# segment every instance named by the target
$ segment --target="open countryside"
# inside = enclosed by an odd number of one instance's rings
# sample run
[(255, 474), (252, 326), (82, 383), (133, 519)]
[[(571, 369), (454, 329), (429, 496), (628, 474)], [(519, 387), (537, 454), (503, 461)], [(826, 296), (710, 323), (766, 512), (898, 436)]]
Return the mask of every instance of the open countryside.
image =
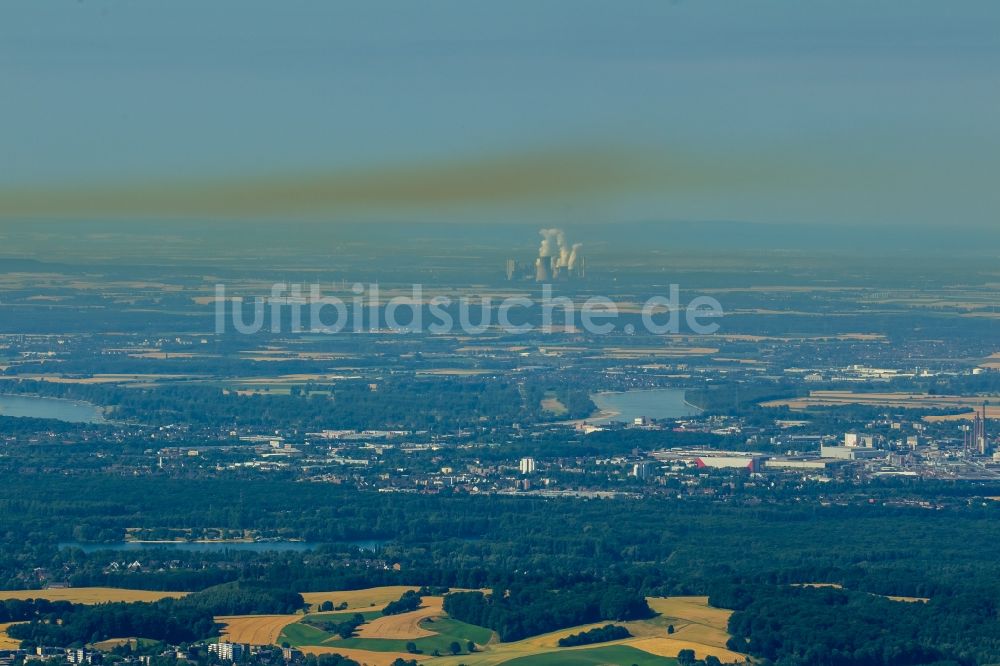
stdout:
[[(729, 635), (726, 628), (731, 611), (709, 607), (707, 597), (648, 598), (648, 604), (657, 613), (651, 620), (620, 622), (633, 636), (597, 647), (560, 648), (559, 639), (607, 624), (599, 623), (576, 626), (518, 641), (500, 642), (493, 631), (452, 620), (443, 612), (441, 596), (424, 596), (418, 610), (394, 615), (384, 615), (371, 609), (394, 600), (413, 587), (389, 587), (304, 594), (313, 607), (310, 613), (296, 615), (220, 617), (215, 619), (224, 624), (223, 639), (235, 642), (255, 644), (288, 644), (310, 654), (340, 653), (370, 664), (381, 664), (403, 655), (423, 661), (429, 659), (444, 666), (490, 666), (511, 663), (572, 663), (570, 654), (581, 653), (578, 659), (587, 659), (586, 663), (620, 663), (613, 661), (589, 661), (641, 656), (639, 663), (673, 663), (661, 659), (676, 657), (682, 650), (691, 650), (699, 660), (713, 655), (724, 663), (743, 663), (745, 656), (725, 648)], [(317, 623), (346, 620), (359, 610), (365, 610), (365, 622), (358, 627), (353, 638), (342, 638), (317, 628)], [(316, 612), (316, 607), (326, 601), (348, 605), (334, 612)], [(463, 654), (450, 657), (449, 650), (453, 643), (460, 643)], [(467, 649), (470, 640), (477, 648), (471, 654)]]

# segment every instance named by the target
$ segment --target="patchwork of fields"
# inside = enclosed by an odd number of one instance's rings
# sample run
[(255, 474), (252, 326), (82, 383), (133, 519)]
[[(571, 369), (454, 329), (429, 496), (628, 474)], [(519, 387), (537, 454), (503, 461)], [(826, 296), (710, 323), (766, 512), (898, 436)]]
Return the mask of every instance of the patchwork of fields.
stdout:
[[(745, 662), (745, 656), (726, 649), (727, 623), (731, 611), (709, 607), (707, 597), (648, 598), (649, 605), (658, 615), (648, 620), (621, 622), (633, 636), (614, 642), (560, 649), (558, 639), (607, 624), (603, 623), (574, 627), (503, 644), (491, 630), (452, 619), (443, 612), (443, 596), (425, 596), (418, 610), (384, 617), (380, 609), (413, 587), (389, 586), (359, 590), (306, 593), (302, 595), (310, 606), (306, 614), (223, 616), (215, 618), (222, 626), (221, 635), (225, 640), (260, 645), (288, 643), (310, 654), (339, 653), (368, 666), (388, 666), (399, 657), (448, 666), (497, 666), (504, 663), (513, 666), (583, 665), (606, 666), (673, 666), (679, 650), (692, 649), (699, 659), (713, 654), (725, 663)], [(115, 601), (150, 601), (166, 597), (180, 597), (182, 593), (154, 592), (108, 588), (67, 588), (5, 592), (11, 598), (42, 598), (88, 604)], [(345, 639), (327, 629), (360, 613), (365, 620), (352, 637)], [(321, 604), (328, 601), (335, 607), (347, 606), (331, 612), (317, 612)], [(456, 644), (461, 648), (459, 655), (451, 653)]]
[[(724, 662), (745, 662), (745, 656), (726, 649), (727, 634), (726, 629), (730, 611), (709, 607), (707, 597), (649, 598), (649, 605), (658, 615), (648, 620), (619, 623), (628, 628), (633, 637), (608, 643), (570, 648), (559, 648), (558, 639), (607, 623), (579, 626), (503, 644), (490, 630), (456, 621), (443, 614), (441, 597), (428, 596), (419, 610), (392, 616), (382, 616), (371, 609), (401, 595), (407, 588), (396, 587), (354, 591), (311, 594), (307, 597), (314, 605), (328, 600), (336, 604), (347, 603), (354, 609), (370, 609), (355, 636), (347, 639), (326, 632), (308, 623), (315, 620), (346, 621), (354, 612), (310, 613), (284, 627), (277, 642), (287, 642), (313, 654), (337, 652), (374, 666), (390, 662), (398, 656), (446, 666), (473, 666), (570, 664), (672, 666), (680, 650), (691, 649), (699, 659), (713, 654)], [(451, 655), (452, 643), (461, 645), (461, 654)], [(469, 642), (475, 643), (475, 651), (470, 653), (467, 648)], [(408, 653), (407, 647), (416, 648), (417, 653)]]
[(802, 397), (769, 401), (760, 404), (764, 407), (787, 407), (793, 410), (804, 410), (816, 407), (832, 407), (848, 405), (861, 405), (877, 407), (893, 407), (909, 409), (967, 410), (963, 413), (924, 417), (929, 421), (938, 420), (953, 420), (972, 419), (986, 401), (991, 404), (987, 406), (988, 418), (1000, 418), (1000, 409), (996, 405), (1000, 395), (980, 396), (935, 395), (925, 393), (879, 392), (858, 392), (834, 390), (818, 390), (810, 392), (807, 397)]

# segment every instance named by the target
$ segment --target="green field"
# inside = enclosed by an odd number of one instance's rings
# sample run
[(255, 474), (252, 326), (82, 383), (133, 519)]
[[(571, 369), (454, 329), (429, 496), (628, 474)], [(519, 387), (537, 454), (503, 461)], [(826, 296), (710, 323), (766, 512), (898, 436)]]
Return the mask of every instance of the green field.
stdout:
[(504, 662), (504, 666), (660, 666), (677, 666), (678, 662), (674, 659), (653, 655), (634, 648), (622, 645), (553, 652), (519, 658)]
[(282, 631), (278, 638), (277, 643), (283, 645), (285, 642), (292, 646), (315, 646), (324, 645), (324, 641), (331, 638), (333, 635), (326, 632), (306, 624), (300, 622), (296, 622), (286, 626)]
[(308, 613), (303, 619), (304, 622), (314, 621), (319, 622), (344, 622), (352, 619), (354, 615), (360, 613), (367, 622), (382, 616), (381, 611), (332, 611), (330, 612)]
[(493, 637), (492, 630), (475, 625), (469, 624), (448, 617), (444, 617), (431, 621), (426, 620), (419, 625), (429, 631), (433, 631), (442, 635), (456, 636), (460, 640), (470, 640), (479, 645), (486, 645)]
[[(452, 642), (458, 642), (462, 647), (462, 653), (466, 652), (467, 642), (471, 641), (481, 646), (489, 642), (493, 637), (493, 632), (485, 628), (468, 624), (449, 618), (441, 618), (436, 620), (421, 623), (422, 628), (436, 632), (434, 636), (423, 637), (412, 640), (421, 654), (432, 655), (436, 649), (442, 655), (451, 654), (449, 647)], [(340, 639), (331, 634), (308, 626), (304, 631), (298, 624), (286, 627), (278, 643), (285, 641), (295, 646), (323, 645), (329, 647), (340, 647), (383, 652), (406, 652), (407, 640), (370, 638), (360, 638)]]

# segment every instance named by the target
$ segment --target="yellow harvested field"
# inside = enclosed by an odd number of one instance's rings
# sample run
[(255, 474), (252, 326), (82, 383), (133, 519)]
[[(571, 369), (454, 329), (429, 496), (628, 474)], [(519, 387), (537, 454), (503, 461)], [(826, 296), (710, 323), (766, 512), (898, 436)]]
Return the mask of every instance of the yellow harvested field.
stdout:
[(702, 356), (715, 354), (719, 352), (719, 348), (709, 347), (609, 347), (602, 350), (602, 357), (616, 359), (638, 359), (650, 357), (673, 358), (678, 358), (692, 356)]
[(20, 641), (9, 637), (6, 630), (12, 625), (17, 623), (0, 623), (0, 649), (18, 649), (20, 646)]
[(736, 662), (743, 663), (746, 659), (746, 655), (731, 651), (723, 647), (705, 645), (695, 642), (672, 637), (659, 637), (657, 638), (647, 638), (625, 643), (630, 646), (658, 656), (669, 657), (676, 657), (681, 650), (688, 649), (693, 650), (698, 659), (703, 659), (708, 656), (714, 656), (724, 663), (731, 663)]
[(310, 373), (310, 374), (300, 373), (266, 377), (235, 378), (230, 381), (234, 384), (237, 382), (242, 385), (294, 384), (306, 382), (331, 382), (343, 378), (343, 375)]
[(299, 648), (303, 653), (316, 655), (327, 654), (339, 654), (354, 660), (364, 666), (390, 666), (397, 659), (422, 661), (430, 657), (426, 655), (415, 655), (399, 652), (379, 652), (349, 648), (314, 646), (304, 646)]
[[(934, 415), (924, 416), (922, 420), (929, 422), (945, 422), (949, 421), (974, 420), (977, 414), (981, 414), (981, 406), (980, 408), (959, 414), (943, 415)], [(986, 415), (988, 419), (1000, 419), (1000, 405), (989, 405), (986, 409)]]
[(541, 400), (541, 409), (549, 412), (558, 416), (566, 414), (568, 410), (564, 404), (556, 397), (548, 397)]
[[(930, 601), (930, 598), (920, 597), (916, 597), (893, 595), (878, 595), (871, 592), (872, 596), (881, 596), (886, 599), (894, 601), (910, 603), (925, 603)], [(791, 585), (794, 587), (826, 588), (844, 589), (843, 585), (836, 583), (800, 583)]]
[(221, 634), (224, 639), (238, 643), (247, 643), (253, 645), (268, 645), (275, 644), (284, 627), (301, 619), (302, 615), (247, 615), (245, 616), (219, 616), (215, 618), (216, 622), (224, 625)]
[(312, 606), (317, 606), (325, 601), (331, 601), (335, 607), (345, 602), (349, 605), (346, 610), (365, 610), (380, 609), (390, 602), (399, 599), (405, 591), (416, 590), (420, 589), (415, 586), (385, 586), (358, 590), (319, 592), (307, 592), (302, 594), (305, 601)]
[(104, 651), (109, 651), (113, 649), (127, 644), (134, 650), (138, 645), (138, 639), (134, 638), (111, 638), (91, 644), (93, 648)]
[(418, 609), (412, 612), (380, 617), (360, 626), (357, 632), (358, 637), (363, 638), (395, 639), (406, 640), (435, 635), (436, 632), (425, 629), (420, 626), (420, 622), (429, 618), (437, 618), (443, 616), (443, 597), (423, 597), (422, 606)]
[(456, 368), (435, 368), (437, 369), (417, 370), (415, 374), (423, 376), (476, 376), (490, 374), (495, 374), (495, 371), (482, 369)]
[(732, 611), (708, 606), (708, 596), (680, 596), (663, 598), (651, 597), (647, 599), (649, 605), (652, 610), (666, 617), (674, 617), (722, 628), (726, 627)]
[(1000, 369), (1000, 352), (998, 352), (993, 354), (987, 358), (981, 363), (979, 367), (990, 369)]
[(919, 409), (965, 409), (972, 410), (981, 408), (984, 401), (995, 403), (1000, 400), (1000, 396), (972, 396), (934, 395), (923, 393), (890, 392), (886, 393), (857, 393), (850, 391), (811, 391), (808, 397), (777, 400), (761, 403), (765, 407), (779, 407), (786, 406), (792, 409), (805, 409), (816, 406), (838, 406), (854, 404)]
[(795, 584), (791, 584), (791, 586), (796, 587), (821, 588), (826, 588), (843, 589), (842, 585), (838, 583), (797, 583)]
[(46, 599), (52, 601), (66, 601), (82, 604), (94, 604), (110, 602), (151, 602), (166, 598), (180, 598), (189, 593), (180, 592), (151, 591), (101, 587), (81, 587), (79, 588), (56, 588), (41, 590), (22, 590), (0, 591), (0, 599)]
[[(633, 634), (631, 638), (603, 643), (601, 645), (627, 645), (659, 656), (676, 657), (680, 650), (692, 649), (700, 659), (713, 654), (724, 662), (744, 662), (746, 657), (724, 647), (730, 635), (725, 631), (732, 611), (708, 607), (706, 596), (691, 597), (648, 598), (649, 606), (660, 615), (649, 620), (614, 623), (623, 625)], [(591, 645), (574, 648), (558, 648), (558, 640), (563, 637), (608, 624), (606, 621), (593, 624), (578, 626), (509, 643), (490, 643), (473, 655), (436, 658), (433, 663), (443, 666), (457, 666), (462, 663), (471, 666), (497, 666), (517, 658), (545, 653), (557, 650), (561, 653), (596, 647)], [(675, 634), (667, 635), (668, 625), (674, 625)]]
[[(721, 334), (713, 335), (712, 339), (721, 339), (727, 342), (793, 342), (812, 341), (816, 342), (833, 341), (885, 341), (885, 335), (874, 333), (846, 333), (839, 334), (816, 336), (767, 336), (744, 334)], [(670, 336), (676, 339), (691, 340), (697, 339), (697, 336)]]
[[(672, 624), (676, 632), (669, 638), (676, 641), (684, 641), (699, 645), (706, 649), (724, 649), (729, 638), (727, 630), (729, 618), (732, 614), (731, 610), (709, 607), (707, 596), (692, 596), (688, 597), (648, 598), (651, 609), (660, 614), (658, 625)], [(719, 654), (712, 652), (721, 658)]]

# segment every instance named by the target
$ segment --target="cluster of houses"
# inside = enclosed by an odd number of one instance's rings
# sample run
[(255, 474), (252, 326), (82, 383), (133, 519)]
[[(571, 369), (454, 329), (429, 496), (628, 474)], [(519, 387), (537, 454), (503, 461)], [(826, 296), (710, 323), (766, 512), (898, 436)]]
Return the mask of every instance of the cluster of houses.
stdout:
[[(0, 650), (0, 666), (13, 666), (17, 663), (60, 661), (77, 666), (103, 664), (105, 655), (100, 651), (88, 648), (60, 648), (39, 646), (32, 650), (20, 649), (8, 649)], [(287, 663), (302, 661), (304, 655), (300, 650), (293, 648), (243, 644), (222, 641), (217, 643), (210, 643), (203, 647), (209, 656), (215, 657), (218, 661), (236, 663), (252, 658), (257, 661), (273, 662), (279, 656), (274, 653), (280, 650), (281, 658)], [(116, 662), (116, 666), (150, 666), (157, 657), (190, 662), (205, 661), (199, 659), (199, 651), (195, 646), (188, 649), (173, 648), (158, 655), (130, 655)]]

